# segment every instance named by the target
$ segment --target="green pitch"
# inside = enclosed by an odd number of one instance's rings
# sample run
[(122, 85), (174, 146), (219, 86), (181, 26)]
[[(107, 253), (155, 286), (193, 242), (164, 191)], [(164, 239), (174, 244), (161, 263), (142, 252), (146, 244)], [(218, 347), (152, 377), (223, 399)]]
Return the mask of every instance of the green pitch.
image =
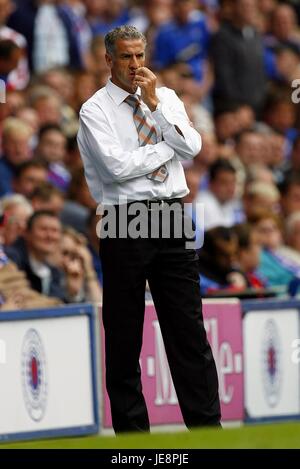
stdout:
[(51, 449), (60, 448), (68, 449), (87, 448), (103, 449), (148, 448), (156, 449), (205, 448), (209, 449), (222, 448), (228, 449), (249, 448), (300, 448), (300, 423), (288, 423), (281, 424), (278, 423), (270, 425), (250, 425), (238, 428), (219, 430), (196, 430), (189, 432), (161, 433), (157, 433), (149, 435), (141, 434), (136, 434), (124, 435), (117, 437), (107, 437), (101, 436), (77, 438), (73, 438), (33, 441), (24, 443), (0, 444), (0, 449), (5, 448)]

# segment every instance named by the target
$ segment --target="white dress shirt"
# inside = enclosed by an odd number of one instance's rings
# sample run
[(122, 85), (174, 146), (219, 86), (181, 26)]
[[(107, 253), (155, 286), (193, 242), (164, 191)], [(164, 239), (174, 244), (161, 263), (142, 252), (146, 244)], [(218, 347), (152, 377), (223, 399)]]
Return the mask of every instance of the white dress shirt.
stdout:
[(29, 256), (29, 260), (30, 266), (35, 275), (36, 275), (40, 278), (41, 282), (42, 289), (41, 293), (45, 295), (49, 295), (50, 290), (51, 278), (51, 271), (49, 267), (49, 266), (42, 262), (37, 260), (31, 256)]
[[(114, 84), (109, 80), (106, 86), (94, 94), (82, 107), (80, 113), (80, 126), (78, 134), (78, 143), (85, 170), (86, 179), (91, 193), (96, 202), (109, 205), (122, 203), (121, 199), (128, 202), (149, 199), (181, 198), (189, 192), (186, 183), (183, 168), (180, 161), (190, 159), (197, 155), (201, 148), (201, 138), (197, 131), (192, 127), (185, 111), (184, 106), (173, 90), (164, 87), (156, 90), (160, 103), (155, 111), (151, 113), (148, 107), (142, 102), (142, 108), (149, 118), (155, 121), (158, 132), (158, 144), (139, 147), (138, 134), (134, 123), (132, 108), (124, 100), (130, 94)], [(164, 182), (154, 181), (149, 179), (145, 176), (162, 165), (166, 164), (169, 174)], [(176, 130), (175, 125), (180, 129), (182, 135)], [(136, 94), (140, 96), (141, 92), (139, 88)]]
[(208, 191), (200, 191), (196, 199), (196, 210), (202, 210), (201, 205), (204, 207), (204, 221), (202, 216), (197, 216), (197, 220), (204, 222), (204, 227), (205, 231), (209, 230), (218, 226), (229, 227), (234, 225), (243, 221), (242, 216), (241, 204), (237, 199), (233, 199), (225, 203), (221, 204), (215, 196), (211, 191), (207, 190)]

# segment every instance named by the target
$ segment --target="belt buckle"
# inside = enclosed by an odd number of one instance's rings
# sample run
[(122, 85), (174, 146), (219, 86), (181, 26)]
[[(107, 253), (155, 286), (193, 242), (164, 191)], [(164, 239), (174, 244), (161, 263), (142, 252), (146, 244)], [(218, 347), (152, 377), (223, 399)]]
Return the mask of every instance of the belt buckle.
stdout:
[[(163, 208), (164, 204), (164, 200), (161, 200), (154, 199), (150, 200), (147, 200), (147, 207), (148, 211), (150, 211), (161, 210)], [(151, 206), (154, 205), (154, 208)]]

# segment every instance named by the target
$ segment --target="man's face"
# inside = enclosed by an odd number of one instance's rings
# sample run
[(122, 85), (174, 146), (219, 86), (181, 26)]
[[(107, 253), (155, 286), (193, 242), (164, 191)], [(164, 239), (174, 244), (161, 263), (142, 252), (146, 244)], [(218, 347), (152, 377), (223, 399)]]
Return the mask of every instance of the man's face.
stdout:
[(18, 237), (23, 235), (26, 229), (27, 221), (31, 213), (30, 213), (29, 209), (25, 209), (22, 205), (13, 205), (6, 210), (5, 213), (6, 222), (4, 228), (4, 241), (6, 245), (10, 245), (14, 243), (18, 238)]
[(64, 160), (66, 149), (66, 139), (62, 133), (58, 131), (53, 129), (54, 130), (50, 130), (43, 135), (38, 145), (37, 150), (38, 155), (48, 162), (50, 163), (55, 162), (61, 162)]
[(126, 40), (120, 39), (116, 41), (114, 54), (112, 56), (106, 53), (106, 61), (111, 70), (112, 82), (116, 85), (132, 94), (136, 92), (138, 86), (134, 83), (136, 70), (140, 67), (144, 66), (145, 62), (145, 45), (142, 39)]
[(234, 10), (236, 18), (241, 21), (245, 24), (250, 25), (254, 25), (257, 13), (257, 0), (235, 0), (234, 5)]
[(19, 178), (15, 181), (14, 188), (16, 192), (28, 197), (31, 195), (35, 188), (47, 181), (47, 172), (46, 168), (38, 167), (30, 167), (22, 172)]
[(225, 141), (228, 138), (230, 138), (236, 135), (239, 131), (239, 122), (236, 117), (236, 114), (233, 112), (225, 112), (216, 118), (216, 128), (218, 136), (221, 141)]
[(277, 249), (282, 243), (282, 235), (280, 230), (275, 220), (271, 218), (265, 218), (256, 223), (254, 230), (256, 237), (257, 242), (263, 247), (270, 249)]
[(12, 165), (17, 165), (29, 160), (31, 151), (29, 143), (30, 137), (29, 135), (19, 134), (13, 133), (15, 134), (7, 135), (3, 141), (3, 152)]
[(108, 0), (85, 0), (84, 2), (87, 13), (91, 16), (95, 16), (95, 17), (103, 15), (106, 11), (108, 2)]
[(230, 270), (236, 260), (237, 250), (237, 241), (235, 237), (231, 237), (229, 240), (217, 239), (215, 245), (215, 250), (216, 254), (215, 257), (218, 265), (221, 269), (226, 270)]
[(29, 251), (36, 255), (41, 261), (44, 257), (45, 261), (50, 255), (54, 255), (57, 251), (61, 238), (61, 224), (58, 218), (49, 216), (47, 215), (43, 215), (36, 219), (30, 231), (27, 231), (26, 236), (26, 241), (29, 247)]
[(174, 13), (175, 17), (179, 22), (184, 24), (187, 23), (192, 12), (195, 8), (196, 7), (195, 0), (175, 0), (173, 5)]
[(291, 35), (296, 26), (296, 20), (294, 12), (292, 7), (288, 5), (279, 5), (276, 9), (273, 18), (273, 32), (276, 37), (281, 40), (288, 40), (290, 35)]
[(47, 124), (60, 124), (61, 120), (61, 108), (59, 100), (53, 97), (42, 97), (35, 103), (34, 108), (38, 115), (40, 127)]
[(216, 176), (214, 180), (210, 184), (211, 191), (212, 191), (220, 203), (224, 203), (228, 202), (234, 198), (235, 191), (236, 185), (236, 176), (234, 172), (228, 171), (220, 171)]
[(257, 164), (263, 163), (263, 153), (264, 149), (263, 140), (260, 134), (250, 133), (244, 135), (237, 147), (237, 152), (242, 161), (245, 165), (250, 164)]

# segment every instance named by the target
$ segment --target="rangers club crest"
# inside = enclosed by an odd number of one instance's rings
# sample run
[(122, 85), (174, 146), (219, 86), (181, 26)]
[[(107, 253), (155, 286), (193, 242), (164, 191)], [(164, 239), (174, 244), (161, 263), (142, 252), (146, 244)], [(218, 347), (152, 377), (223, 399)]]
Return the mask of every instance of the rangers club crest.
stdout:
[(43, 417), (45, 412), (47, 399), (47, 387), (46, 364), (44, 347), (40, 336), (35, 329), (29, 329), (26, 333), (23, 341), (22, 350), (22, 379), (24, 400), (28, 412), (33, 421), (40, 421)]
[(279, 402), (281, 390), (281, 357), (280, 336), (275, 322), (273, 319), (269, 319), (265, 325), (263, 334), (262, 365), (263, 384), (265, 399), (270, 407), (275, 407)]

